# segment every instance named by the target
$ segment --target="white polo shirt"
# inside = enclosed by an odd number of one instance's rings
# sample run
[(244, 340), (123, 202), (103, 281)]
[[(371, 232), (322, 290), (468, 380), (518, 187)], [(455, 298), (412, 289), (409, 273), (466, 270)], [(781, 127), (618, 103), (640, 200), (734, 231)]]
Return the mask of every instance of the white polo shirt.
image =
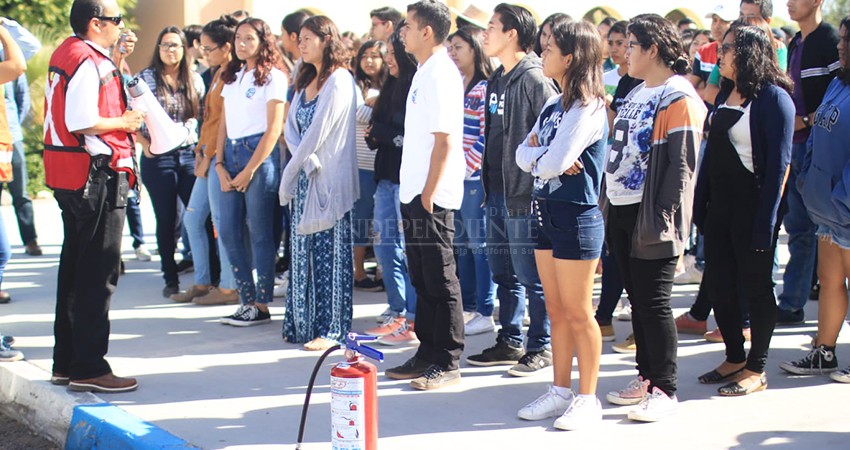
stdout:
[(405, 123), (405, 131), (400, 174), (400, 202), (407, 204), (411, 203), (415, 197), (423, 192), (428, 176), (435, 140), (434, 133), (445, 133), (449, 135), (449, 157), (442, 177), (437, 186), (434, 197), (434, 203), (442, 208), (455, 210), (460, 208), (463, 198), (466, 163), (462, 146), (463, 132), (464, 90), (461, 76), (456, 66), (449, 57), (446, 49), (442, 48), (419, 67), (413, 79), (407, 100)]
[(224, 99), (225, 119), (228, 139), (238, 139), (267, 132), (268, 113), (267, 104), (271, 101), (277, 101), (286, 102), (286, 97), (288, 86), (288, 80), (285, 74), (277, 68), (271, 68), (269, 81), (263, 86), (256, 86), (254, 70), (247, 70), (244, 66), (236, 75), (236, 79), (233, 83), (225, 84), (220, 94)]

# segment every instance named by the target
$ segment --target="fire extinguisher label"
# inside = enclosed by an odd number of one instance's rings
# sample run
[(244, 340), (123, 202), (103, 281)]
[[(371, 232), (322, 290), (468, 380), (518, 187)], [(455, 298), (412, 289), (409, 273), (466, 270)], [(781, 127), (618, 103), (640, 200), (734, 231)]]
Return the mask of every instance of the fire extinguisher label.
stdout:
[(331, 377), (332, 445), (332, 450), (364, 450), (366, 445), (365, 402), (365, 378), (347, 378)]

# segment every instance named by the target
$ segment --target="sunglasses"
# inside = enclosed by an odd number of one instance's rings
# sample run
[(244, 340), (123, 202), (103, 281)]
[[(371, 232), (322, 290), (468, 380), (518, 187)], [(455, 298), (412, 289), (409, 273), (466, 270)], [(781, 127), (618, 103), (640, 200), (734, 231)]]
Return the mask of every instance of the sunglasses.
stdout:
[(123, 18), (121, 14), (117, 16), (101, 16), (95, 17), (98, 19), (102, 21), (106, 21), (111, 22), (115, 25), (118, 26), (123, 22)]

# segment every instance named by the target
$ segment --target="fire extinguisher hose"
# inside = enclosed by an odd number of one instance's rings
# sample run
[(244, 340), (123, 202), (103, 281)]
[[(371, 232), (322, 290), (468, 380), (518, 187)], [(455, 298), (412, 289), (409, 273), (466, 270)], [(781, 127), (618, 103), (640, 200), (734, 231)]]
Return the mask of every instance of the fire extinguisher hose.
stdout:
[(304, 435), (306, 423), (307, 413), (314, 385), (318, 372), (327, 356), (341, 348), (341, 345), (335, 345), (324, 352), (318, 360), (313, 370), (308, 384), (304, 403), (301, 416), (297, 442), (296, 446), (296, 450), (300, 450)]

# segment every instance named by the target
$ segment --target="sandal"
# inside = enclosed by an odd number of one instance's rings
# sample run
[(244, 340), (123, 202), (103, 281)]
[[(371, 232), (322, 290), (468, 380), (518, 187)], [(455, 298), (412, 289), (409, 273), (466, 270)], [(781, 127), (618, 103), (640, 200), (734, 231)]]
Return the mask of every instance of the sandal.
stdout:
[(308, 342), (303, 345), (304, 350), (309, 351), (323, 351), (328, 349), (339, 343), (332, 340), (320, 337), (318, 337)]
[(741, 373), (745, 369), (743, 367), (730, 373), (725, 375), (720, 373), (715, 369), (698, 377), (698, 381), (703, 384), (715, 384), (724, 382), (728, 381)]
[(763, 373), (760, 377), (758, 381), (753, 383), (746, 387), (742, 386), (739, 382), (734, 382), (721, 387), (718, 389), (718, 393), (722, 396), (742, 396), (765, 390), (767, 387), (767, 381), (766, 374)]

